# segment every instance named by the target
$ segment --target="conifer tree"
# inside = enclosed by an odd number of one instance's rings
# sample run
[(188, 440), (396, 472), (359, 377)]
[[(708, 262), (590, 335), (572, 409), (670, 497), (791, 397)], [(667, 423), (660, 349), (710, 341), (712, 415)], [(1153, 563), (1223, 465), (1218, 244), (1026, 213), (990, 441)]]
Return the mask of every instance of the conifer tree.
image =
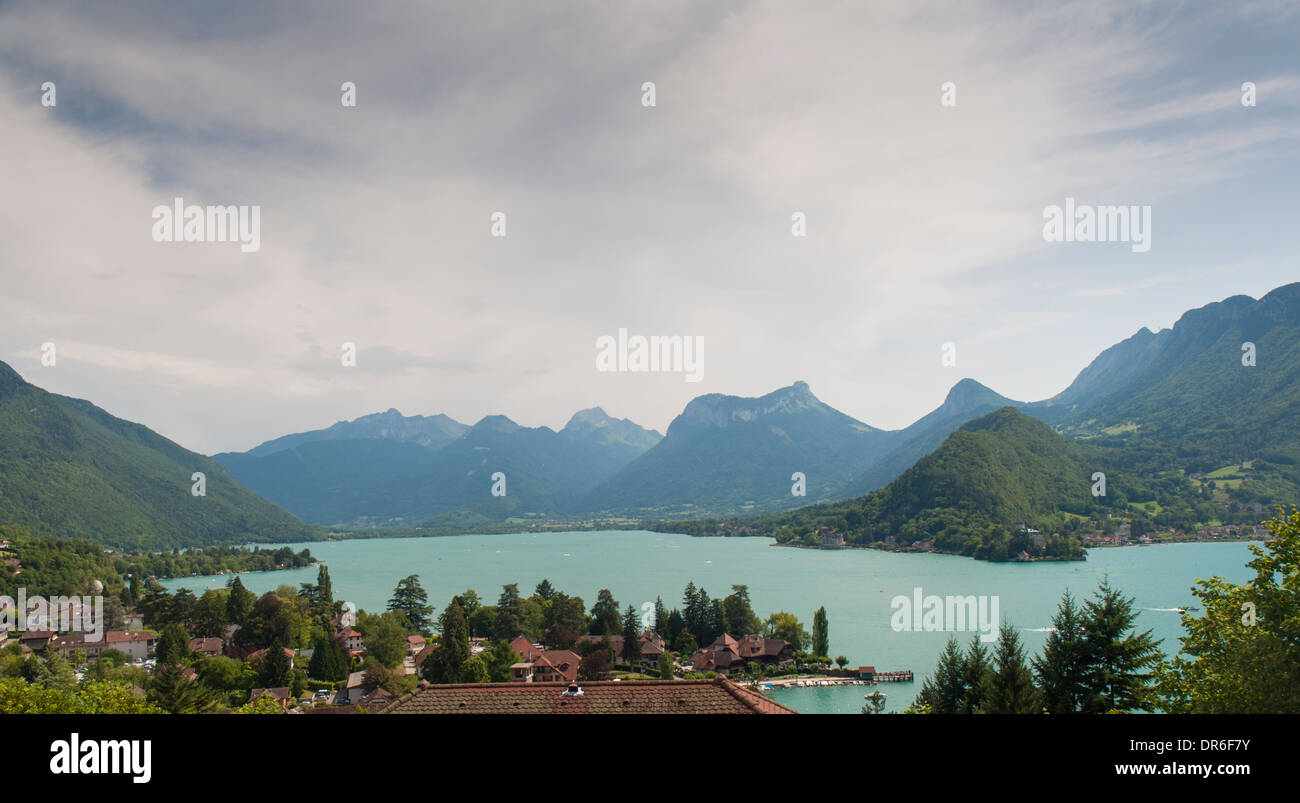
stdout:
[(169, 713), (178, 714), (208, 713), (219, 705), (219, 698), (211, 691), (197, 681), (186, 676), (183, 668), (177, 664), (159, 663), (147, 695), (148, 700)]
[(959, 708), (959, 713), (972, 714), (981, 708), (985, 678), (992, 671), (988, 651), (981, 642), (978, 633), (973, 636), (964, 659), (963, 676), (964, 695)]
[(1028, 714), (1039, 713), (1041, 709), (1040, 695), (1033, 683), (1033, 676), (1025, 659), (1024, 650), (1017, 632), (1010, 624), (1003, 623), (999, 632), (999, 639), (993, 655), (993, 670), (985, 676), (981, 707), (982, 713), (999, 714)]
[(1090, 696), (1088, 685), (1090, 672), (1085, 637), (1085, 622), (1072, 594), (1067, 589), (1051, 622), (1055, 630), (1049, 635), (1041, 655), (1033, 661), (1033, 667), (1042, 695), (1042, 705), (1049, 714), (1079, 713)]
[(1094, 599), (1085, 602), (1084, 611), (1086, 618), (1084, 648), (1087, 665), (1089, 693), (1083, 704), (1083, 711), (1093, 713), (1140, 710), (1150, 712), (1156, 708), (1156, 668), (1161, 662), (1160, 642), (1152, 637), (1150, 629), (1137, 635), (1133, 632), (1137, 614), (1134, 608), (1134, 599), (1111, 587), (1107, 578), (1100, 584)]
[(629, 666), (636, 666), (640, 660), (641, 650), (639, 638), (641, 632), (639, 618), (635, 609), (632, 605), (628, 605), (623, 620), (622, 634), (623, 638), (622, 658)]
[(829, 656), (829, 641), (827, 615), (824, 607), (819, 607), (814, 614), (812, 626), (812, 653), (817, 656)]
[(423, 632), (429, 629), (429, 618), (434, 610), (428, 603), (428, 595), (421, 585), (418, 574), (412, 574), (399, 581), (388, 604), (387, 609), (403, 614), (413, 630)]
[(953, 714), (960, 713), (966, 697), (966, 659), (955, 638), (950, 637), (938, 660), (934, 673), (925, 679), (913, 706), (917, 708), (928, 706), (929, 713), (942, 714)]

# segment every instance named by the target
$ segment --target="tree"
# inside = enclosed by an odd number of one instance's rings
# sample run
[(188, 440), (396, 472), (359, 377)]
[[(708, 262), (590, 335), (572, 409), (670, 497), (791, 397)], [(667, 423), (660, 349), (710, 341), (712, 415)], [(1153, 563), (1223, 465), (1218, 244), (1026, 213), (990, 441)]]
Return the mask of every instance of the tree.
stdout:
[(813, 617), (811, 651), (818, 656), (829, 656), (829, 641), (827, 615), (824, 606), (818, 608)]
[(468, 623), (462, 607), (460, 597), (454, 597), (440, 617), (441, 637), (437, 645), (419, 668), (422, 677), (432, 683), (456, 683), (461, 675), (462, 666), (470, 658)]
[(493, 627), (493, 635), (496, 639), (508, 641), (524, 633), (525, 627), (525, 616), (523, 602), (519, 592), (517, 584), (505, 584), (503, 588), (496, 607), (496, 620)]
[(285, 687), (289, 686), (293, 667), (291, 659), (280, 642), (274, 640), (262, 657), (259, 675), (259, 682), (262, 687), (272, 688)]
[(834, 660), (838, 667), (839, 667), (842, 671), (849, 662), (849, 659), (843, 655), (838, 655)]
[(578, 678), (585, 681), (602, 681), (612, 670), (609, 650), (603, 649), (597, 649), (582, 658), (579, 665)]
[(609, 589), (599, 589), (597, 601), (591, 609), (591, 615), (590, 634), (595, 635), (604, 635), (618, 633), (621, 626), (621, 617), (618, 603)]
[(480, 655), (473, 655), (463, 664), (457, 683), (487, 683), (491, 680), (488, 667)]
[(412, 574), (399, 581), (388, 604), (388, 610), (403, 614), (410, 627), (416, 631), (425, 632), (429, 630), (429, 618), (434, 610), (428, 603), (428, 595), (419, 582), (419, 574)]
[(925, 679), (913, 707), (927, 706), (930, 712), (938, 714), (952, 714), (961, 713), (967, 697), (966, 676), (966, 660), (955, 638), (950, 637), (941, 653), (933, 674)]
[(228, 612), (228, 603), (229, 591), (225, 589), (209, 589), (197, 600), (192, 620), (194, 636), (205, 637), (225, 638), (226, 628), (229, 623)]
[(715, 599), (709, 603), (704, 636), (707, 643), (711, 643), (719, 637), (728, 634), (731, 629), (730, 624), (727, 618), (723, 600)]
[(257, 599), (253, 593), (245, 588), (239, 577), (235, 576), (230, 583), (227, 601), (227, 619), (229, 623), (246, 626), (251, 615)]
[(1032, 674), (1027, 664), (1018, 633), (1011, 625), (1003, 623), (999, 632), (999, 639), (993, 655), (993, 670), (986, 675), (982, 697), (981, 712), (992, 714), (1032, 714), (1041, 711), (1040, 694), (1034, 686)]
[(972, 714), (979, 710), (982, 705), (985, 678), (992, 670), (987, 650), (980, 641), (979, 634), (974, 634), (964, 659), (963, 674), (964, 697), (961, 702), (959, 713)]
[(561, 592), (556, 592), (544, 612), (542, 625), (544, 637), (547, 643), (557, 648), (567, 649), (572, 647), (578, 635), (587, 629), (587, 615), (581, 597), (571, 597)]
[(764, 626), (764, 637), (783, 640), (789, 643), (793, 651), (802, 651), (809, 642), (807, 633), (795, 615), (784, 611), (771, 614)]
[(191, 638), (184, 626), (180, 624), (168, 624), (163, 628), (159, 638), (155, 644), (155, 656), (158, 664), (181, 664), (190, 654), (189, 643)]
[(664, 629), (668, 622), (668, 615), (661, 598), (657, 596), (654, 606), (653, 620), (650, 629), (658, 633), (661, 637), (665, 636)]
[(482, 654), (486, 658), (485, 662), (490, 682), (508, 682), (511, 678), (510, 667), (521, 659), (519, 654), (515, 652), (508, 642), (498, 640), (491, 651)]
[(667, 651), (660, 653), (657, 664), (659, 676), (661, 680), (674, 680), (674, 669), (672, 660)]
[(683, 596), (682, 618), (684, 629), (695, 637), (695, 641), (699, 643), (706, 612), (701, 604), (701, 591), (694, 585), (693, 581), (688, 581)]
[(1245, 565), (1256, 572), (1253, 580), (1241, 586), (1218, 577), (1198, 581), (1193, 591), (1201, 604), (1202, 616), (1184, 612), (1182, 617), (1185, 630), (1180, 651), (1167, 668), (1161, 670), (1161, 709), (1175, 713), (1300, 713), (1300, 580), (1300, 509), (1292, 505), (1289, 513), (1279, 508), (1278, 515), (1265, 523), (1275, 539), (1260, 546), (1250, 545), (1254, 558)]
[(732, 585), (732, 593), (725, 598), (722, 602), (730, 632), (738, 636), (758, 633), (762, 623), (752, 609), (747, 585)]
[(301, 584), (301, 589), (299, 593), (308, 603), (310, 612), (314, 616), (326, 615), (333, 604), (332, 584), (327, 566), (322, 563), (319, 568), (316, 584), (305, 583)]
[(1067, 589), (1052, 620), (1053, 631), (1049, 634), (1041, 655), (1032, 664), (1042, 695), (1042, 704), (1048, 713), (1060, 714), (1081, 712), (1088, 696), (1089, 668), (1085, 642), (1084, 621), (1071, 593)]
[(639, 617), (636, 610), (632, 605), (628, 605), (623, 619), (622, 636), (623, 634), (622, 657), (625, 663), (630, 666), (635, 666), (639, 663), (641, 654), (640, 639), (641, 630)]
[(535, 595), (544, 600), (550, 601), (554, 598), (556, 591), (548, 579), (543, 578), (543, 580), (539, 582), (535, 588)]
[(1088, 672), (1089, 696), (1084, 700), (1083, 711), (1094, 713), (1103, 713), (1113, 711), (1154, 711), (1157, 702), (1155, 669), (1161, 660), (1160, 642), (1152, 637), (1150, 629), (1137, 635), (1133, 632), (1137, 614), (1134, 609), (1134, 598), (1125, 597), (1104, 578), (1093, 599), (1086, 602), (1084, 608), (1086, 616), (1084, 648)]
[(216, 695), (197, 681), (187, 676), (186, 670), (177, 664), (165, 664), (159, 664), (147, 695), (149, 701), (165, 711), (174, 714), (185, 714), (206, 713), (215, 709), (220, 702)]
[(407, 651), (408, 644), (407, 639), (406, 614), (398, 610), (389, 610), (377, 615), (365, 613), (358, 617), (357, 628), (362, 634), (367, 657), (376, 661), (391, 669), (401, 666)]
[(331, 682), (346, 680), (350, 667), (350, 660), (343, 648), (338, 642), (319, 633), (313, 643), (313, 654), (308, 665), (308, 673), (311, 678)]

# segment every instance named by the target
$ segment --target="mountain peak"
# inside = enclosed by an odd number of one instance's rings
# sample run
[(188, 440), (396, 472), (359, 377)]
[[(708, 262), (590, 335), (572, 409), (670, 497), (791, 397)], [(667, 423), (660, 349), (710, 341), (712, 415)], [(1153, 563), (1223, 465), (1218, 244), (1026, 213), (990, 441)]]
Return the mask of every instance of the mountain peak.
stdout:
[(993, 404), (1016, 404), (1011, 400), (1002, 396), (976, 380), (969, 378), (963, 378), (950, 389), (941, 408), (946, 412), (955, 412)]
[(512, 432), (521, 428), (521, 426), (504, 415), (485, 415), (480, 421), (473, 425), (472, 429), (478, 431)]
[(608, 425), (617, 421), (610, 416), (600, 406), (596, 406), (575, 412), (565, 426), (563, 430), (589, 429)]

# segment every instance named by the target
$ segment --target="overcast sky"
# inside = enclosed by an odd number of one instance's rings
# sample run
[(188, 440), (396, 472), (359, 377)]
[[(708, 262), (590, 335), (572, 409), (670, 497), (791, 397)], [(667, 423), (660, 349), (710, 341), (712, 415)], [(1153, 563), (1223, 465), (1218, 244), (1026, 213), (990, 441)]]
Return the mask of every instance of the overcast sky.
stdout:
[[(752, 396), (804, 379), (823, 401), (876, 427), (901, 428), (942, 402), (949, 387), (967, 375), (1016, 400), (1055, 395), (1101, 350), (1145, 327), (1168, 328), (1184, 310), (1240, 293), (1256, 296), (1299, 277), (1296, 188), (1300, 186), (1300, 13), (1294, 3), (1163, 4), (663, 2), (305, 3), (5, 3), (0, 11), (0, 358), (38, 386), (91, 401), (203, 453), (246, 449), (266, 439), (393, 407), (407, 414), (445, 413), (466, 423), (501, 413), (525, 425), (561, 427), (575, 410), (595, 405), (661, 431), (694, 395), (715, 392)], [(150, 210), (180, 195), (187, 203), (260, 205), (261, 250), (243, 254), (235, 243), (154, 243)], [(1045, 243), (1042, 210), (1069, 197), (1081, 204), (1151, 205), (1151, 251), (1137, 254), (1125, 243)], [(703, 382), (686, 383), (681, 374), (597, 373), (595, 340), (622, 327), (634, 334), (703, 336)], [(340, 365), (342, 342), (357, 343), (357, 367)], [(492, 238), (490, 215), (505, 212), (507, 237)], [(940, 365), (942, 343), (956, 343), (957, 367)], [(792, 213), (807, 215), (807, 237), (791, 236)], [(57, 366), (40, 365), (43, 342), (56, 343)], [(956, 84), (956, 107), (940, 105), (942, 83)], [(1257, 84), (1257, 106), (1242, 106), (1242, 83)], [(340, 103), (345, 81), (357, 85), (355, 108)], [(56, 84), (56, 107), (40, 104), (45, 81)], [(656, 106), (642, 106), (644, 82), (655, 82)]]

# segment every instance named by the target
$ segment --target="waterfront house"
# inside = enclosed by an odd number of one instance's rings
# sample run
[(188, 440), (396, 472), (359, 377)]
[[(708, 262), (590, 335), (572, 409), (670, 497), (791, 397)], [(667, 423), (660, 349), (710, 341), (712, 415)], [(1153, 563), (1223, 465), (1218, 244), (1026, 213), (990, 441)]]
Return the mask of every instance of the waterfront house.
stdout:
[(793, 663), (793, 650), (788, 642), (778, 639), (771, 639), (755, 634), (746, 635), (740, 641), (724, 633), (708, 646), (696, 651), (691, 660), (694, 671), (701, 672), (713, 671), (723, 675), (733, 671), (744, 671), (748, 662), (753, 661), (766, 668), (779, 668)]

